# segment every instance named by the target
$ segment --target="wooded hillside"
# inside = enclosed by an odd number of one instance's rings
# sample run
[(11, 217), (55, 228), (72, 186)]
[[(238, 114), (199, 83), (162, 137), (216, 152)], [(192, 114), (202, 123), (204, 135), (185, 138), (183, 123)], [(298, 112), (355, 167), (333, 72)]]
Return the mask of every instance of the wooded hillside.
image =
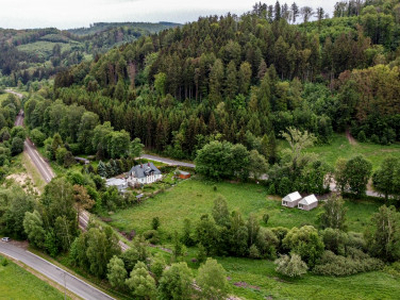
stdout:
[[(361, 131), (376, 142), (390, 143), (400, 138), (398, 89), (399, 23), (399, 1), (352, 1), (335, 5), (335, 17), (327, 20), (319, 7), (316, 21), (308, 21), (313, 12), (295, 6), (255, 4), (252, 11), (240, 17), (230, 14), (220, 17), (212, 16), (148, 37), (142, 37), (136, 42), (122, 46), (96, 58), (92, 63), (86, 62), (58, 75), (55, 82), (56, 97), (68, 104), (77, 103), (98, 114), (101, 121), (110, 121), (117, 130), (125, 129), (134, 137), (140, 137), (147, 147), (178, 157), (190, 157), (207, 142), (214, 139), (225, 139), (235, 143), (239, 142), (251, 149), (257, 149), (273, 160), (274, 138), (289, 126), (312, 132), (323, 142), (328, 142), (333, 131), (342, 131), (349, 126), (356, 135)], [(294, 25), (297, 8), (297, 18), (301, 13), (304, 23)]]

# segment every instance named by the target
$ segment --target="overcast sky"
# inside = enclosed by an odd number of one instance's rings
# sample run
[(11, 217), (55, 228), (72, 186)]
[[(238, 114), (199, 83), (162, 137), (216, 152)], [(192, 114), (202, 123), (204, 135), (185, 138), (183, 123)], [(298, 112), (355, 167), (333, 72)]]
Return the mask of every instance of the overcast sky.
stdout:
[[(229, 12), (239, 15), (251, 9), (256, 0), (0, 0), (0, 28), (13, 28), (18, 29), (31, 28), (55, 27), (62, 29), (86, 27), (95, 22), (153, 22), (166, 21), (184, 23), (197, 20), (199, 16), (216, 15), (224, 15)], [(298, 6), (322, 7), (332, 16), (333, 7), (337, 0), (296, 0)], [(275, 0), (269, 1), (260, 1), (269, 4), (274, 4)], [(289, 0), (288, 5), (294, 2)], [(279, 2), (283, 4), (284, 0)]]

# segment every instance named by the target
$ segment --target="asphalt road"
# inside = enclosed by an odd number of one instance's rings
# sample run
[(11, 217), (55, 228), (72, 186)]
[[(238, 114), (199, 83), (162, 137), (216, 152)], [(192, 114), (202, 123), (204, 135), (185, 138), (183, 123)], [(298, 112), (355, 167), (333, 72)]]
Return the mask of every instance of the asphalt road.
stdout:
[(69, 273), (32, 253), (9, 243), (1, 242), (0, 240), (0, 252), (10, 257), (23, 263), (44, 275), (55, 282), (64, 287), (64, 286), (76, 295), (84, 299), (92, 300), (114, 299), (101, 291), (86, 283)]
[(33, 144), (29, 139), (26, 139), (24, 143), (24, 150), (29, 156), (31, 160), (32, 161), (46, 183), (49, 183), (55, 176), (49, 165), (45, 160), (38, 152), (36, 148)]
[[(35, 270), (63, 286), (66, 282), (67, 289), (83, 299), (114, 299), (90, 285), (80, 280), (69, 273), (57, 267), (43, 259), (29, 252), (8, 243), (0, 242), (0, 252), (24, 263)], [(24, 143), (24, 151), (27, 153), (46, 183), (49, 183), (55, 176), (50, 166), (40, 154), (32, 142), (27, 138)], [(86, 229), (89, 221), (90, 213), (85, 212), (80, 215), (79, 223), (81, 228)], [(17, 115), (15, 123), (16, 126), (23, 126), (23, 110)], [(7, 92), (14, 94), (21, 98), (24, 96), (11, 90), (7, 90)], [(127, 250), (128, 246), (121, 242), (119, 243), (123, 251)]]
[(182, 162), (170, 159), (152, 155), (144, 154), (139, 158), (142, 158), (160, 162), (170, 165), (182, 166), (191, 168), (195, 168), (195, 166), (194, 164)]
[[(51, 168), (47, 162), (45, 160), (38, 152), (36, 148), (32, 142), (27, 138), (24, 142), (24, 151), (27, 153), (42, 177), (44, 179), (46, 183), (49, 183), (55, 176)], [(17, 116), (15, 122), (15, 126), (23, 126), (23, 122), (24, 118), (23, 115), (23, 111), (21, 110)]]

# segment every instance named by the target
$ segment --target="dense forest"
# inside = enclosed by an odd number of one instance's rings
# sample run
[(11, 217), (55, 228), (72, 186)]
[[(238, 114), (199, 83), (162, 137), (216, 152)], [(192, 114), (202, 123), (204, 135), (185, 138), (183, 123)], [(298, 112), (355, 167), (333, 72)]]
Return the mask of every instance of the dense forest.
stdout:
[[(328, 143), (332, 133), (350, 129), (353, 134), (377, 143), (388, 144), (400, 139), (399, 50), (400, 14), (398, 1), (352, 1), (337, 3), (333, 19), (327, 19), (322, 9), (317, 8), (317, 21), (309, 21), (314, 11), (308, 7), (299, 8), (295, 3), (289, 7), (278, 2), (274, 5), (256, 4), (251, 11), (239, 17), (234, 15), (202, 17), (196, 22), (162, 32), (116, 48), (90, 62), (84, 62), (56, 76), (53, 98), (59, 98), (66, 104), (82, 105), (99, 116), (101, 122), (110, 121), (116, 130), (127, 130), (132, 137), (139, 137), (147, 148), (175, 157), (194, 158), (196, 151), (212, 140), (224, 140), (245, 145), (249, 150), (256, 149), (261, 153), (274, 148), (275, 139), (289, 126), (314, 133), (320, 143)], [(270, 161), (275, 161), (274, 150), (265, 154)], [(301, 14), (303, 23), (297, 24)]]
[(2, 83), (6, 85), (16, 86), (18, 83), (26, 85), (32, 81), (39, 81), (50, 78), (58, 72), (81, 62), (86, 59), (94, 57), (99, 53), (104, 53), (116, 46), (137, 40), (141, 36), (153, 34), (159, 31), (174, 27), (178, 25), (173, 23), (96, 23), (87, 28), (82, 28), (63, 31), (53, 28), (23, 30), (5, 29), (0, 29), (0, 71), (3, 76)]

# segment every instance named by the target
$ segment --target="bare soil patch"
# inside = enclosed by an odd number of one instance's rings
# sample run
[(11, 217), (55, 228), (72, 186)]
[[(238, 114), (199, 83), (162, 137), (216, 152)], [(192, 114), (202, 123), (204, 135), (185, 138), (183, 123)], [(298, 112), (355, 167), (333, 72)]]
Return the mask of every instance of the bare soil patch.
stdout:
[(39, 196), (40, 192), (35, 186), (34, 187), (32, 176), (31, 178), (30, 174), (24, 173), (20, 173), (16, 174), (12, 174), (6, 177), (6, 179), (11, 180), (12, 180), (19, 185), (27, 192), (33, 192), (38, 194)]
[(351, 145), (355, 145), (359, 144), (357, 142), (351, 134), (349, 130), (347, 128), (346, 131), (346, 137)]

